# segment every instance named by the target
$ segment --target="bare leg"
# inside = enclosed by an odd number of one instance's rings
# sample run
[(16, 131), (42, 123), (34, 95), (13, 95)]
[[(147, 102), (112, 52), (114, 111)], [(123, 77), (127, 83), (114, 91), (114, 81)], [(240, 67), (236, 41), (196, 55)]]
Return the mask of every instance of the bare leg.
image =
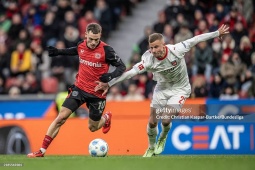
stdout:
[(59, 131), (61, 126), (65, 123), (67, 119), (72, 113), (73, 112), (69, 109), (65, 107), (61, 107), (59, 114), (56, 119), (52, 122), (48, 129), (47, 133), (45, 134), (53, 138), (55, 138), (57, 135)]
[(93, 120), (89, 118), (89, 128), (91, 132), (94, 132), (102, 128), (103, 125), (104, 127), (105, 121), (106, 121), (104, 117), (101, 117), (100, 121), (93, 121)]

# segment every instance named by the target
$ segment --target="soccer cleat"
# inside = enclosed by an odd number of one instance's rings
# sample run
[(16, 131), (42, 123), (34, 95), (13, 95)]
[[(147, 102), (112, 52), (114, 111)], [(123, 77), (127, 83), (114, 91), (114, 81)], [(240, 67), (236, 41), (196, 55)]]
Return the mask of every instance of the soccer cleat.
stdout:
[(30, 158), (40, 157), (44, 157), (44, 155), (41, 151), (40, 149), (39, 151), (38, 151), (31, 153), (30, 153), (26, 156)]
[(105, 134), (109, 132), (107, 131), (109, 131), (111, 127), (111, 123), (112, 113), (110, 112), (106, 112), (103, 116), (105, 119), (106, 120), (104, 126), (102, 128), (102, 132)]
[(150, 157), (155, 156), (154, 149), (149, 148), (145, 151), (147, 152), (142, 156), (145, 157)]
[(154, 153), (158, 155), (159, 154), (161, 154), (164, 150), (166, 142), (167, 136), (165, 138), (161, 139), (160, 138), (156, 144), (155, 150)]

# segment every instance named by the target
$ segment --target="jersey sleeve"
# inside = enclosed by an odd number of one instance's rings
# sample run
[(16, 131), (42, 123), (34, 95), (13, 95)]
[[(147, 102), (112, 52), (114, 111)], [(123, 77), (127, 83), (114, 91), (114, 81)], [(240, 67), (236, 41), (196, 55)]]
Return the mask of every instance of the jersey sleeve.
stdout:
[(146, 64), (146, 59), (144, 54), (142, 57), (142, 60), (138, 63), (133, 66), (133, 67), (137, 72), (138, 74), (145, 73), (143, 72), (147, 71)]
[(126, 70), (126, 66), (125, 65), (122, 61), (121, 59), (116, 53), (112, 47), (108, 46), (104, 46), (106, 61), (108, 63), (111, 65), (116, 67), (115, 71), (112, 72), (112, 75), (114, 78), (119, 76)]
[(181, 42), (174, 45), (167, 45), (167, 46), (176, 57), (180, 58), (184, 57), (185, 53), (189, 51), (190, 51), (191, 48), (200, 42), (209, 40), (210, 39), (214, 38), (219, 36), (219, 32), (218, 31), (214, 31), (216, 32), (207, 33), (196, 36), (187, 40)]
[(78, 55), (77, 46), (76, 47), (72, 47), (64, 49), (58, 49), (58, 54), (61, 55), (70, 55), (71, 56)]

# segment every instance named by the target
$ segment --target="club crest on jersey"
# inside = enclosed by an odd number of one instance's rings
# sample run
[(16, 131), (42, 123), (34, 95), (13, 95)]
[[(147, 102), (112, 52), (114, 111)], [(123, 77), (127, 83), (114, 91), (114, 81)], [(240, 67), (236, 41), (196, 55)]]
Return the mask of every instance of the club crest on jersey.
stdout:
[(95, 58), (100, 59), (101, 58), (101, 54), (99, 53), (95, 53)]
[(72, 96), (78, 96), (78, 91), (73, 91), (72, 94)]
[(177, 61), (175, 60), (170, 63), (174, 66), (178, 65), (177, 64)]
[(82, 55), (84, 52), (84, 50), (82, 49), (80, 51)]

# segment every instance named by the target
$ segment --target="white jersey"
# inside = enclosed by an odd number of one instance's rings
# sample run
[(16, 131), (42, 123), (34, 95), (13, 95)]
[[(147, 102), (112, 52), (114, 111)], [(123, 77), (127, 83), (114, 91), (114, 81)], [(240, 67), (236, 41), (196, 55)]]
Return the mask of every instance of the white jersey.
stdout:
[(153, 80), (157, 81), (159, 83), (163, 83), (167, 82), (172, 84), (177, 87), (182, 87), (189, 86), (189, 78), (187, 73), (187, 69), (184, 57), (185, 53), (180, 54), (179, 51), (182, 51), (182, 46), (184, 47), (183, 43), (178, 43), (180, 44), (172, 45), (167, 45), (165, 46), (166, 50), (166, 55), (164, 59), (160, 60), (154, 57), (152, 53), (150, 53), (149, 49), (142, 57), (142, 61), (136, 64), (133, 68), (137, 70), (140, 74), (146, 71), (151, 71), (153, 74)]

